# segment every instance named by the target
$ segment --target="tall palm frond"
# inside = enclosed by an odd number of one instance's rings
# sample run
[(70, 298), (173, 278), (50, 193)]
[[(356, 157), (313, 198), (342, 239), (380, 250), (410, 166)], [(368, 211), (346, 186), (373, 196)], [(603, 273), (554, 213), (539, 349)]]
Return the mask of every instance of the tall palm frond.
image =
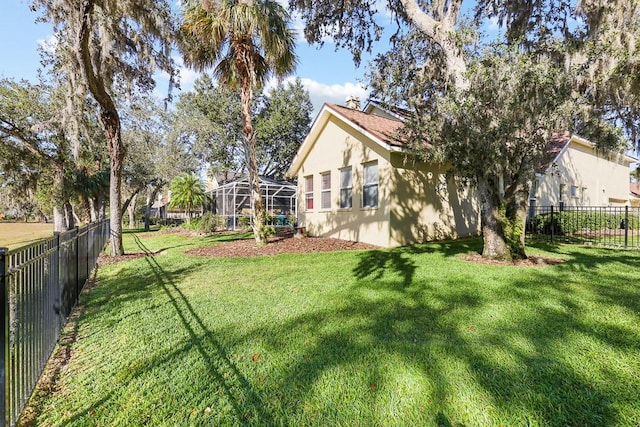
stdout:
[(248, 177), (251, 188), (251, 205), (253, 220), (252, 226), (257, 244), (266, 244), (265, 221), (265, 213), (260, 188), (256, 158), (256, 144), (251, 115), (251, 106), (254, 87), (261, 87), (272, 74), (280, 79), (293, 71), (297, 61), (294, 51), (295, 43), (295, 34), (289, 27), (290, 15), (278, 2), (270, 0), (188, 0), (184, 13), (182, 49), (186, 65), (199, 70), (212, 69), (220, 84), (240, 90), (243, 119), (245, 163), (247, 164)]

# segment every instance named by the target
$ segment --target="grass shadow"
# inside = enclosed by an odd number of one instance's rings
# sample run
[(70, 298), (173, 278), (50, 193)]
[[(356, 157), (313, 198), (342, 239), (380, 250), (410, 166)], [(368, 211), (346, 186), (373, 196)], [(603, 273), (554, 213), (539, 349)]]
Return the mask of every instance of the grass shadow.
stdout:
[[(263, 425), (271, 425), (273, 421), (259, 395), (253, 389), (250, 383), (244, 376), (235, 364), (231, 362), (229, 355), (213, 333), (207, 327), (178, 286), (174, 275), (165, 271), (153, 255), (150, 253), (145, 259), (152, 271), (156, 282), (161, 286), (168, 299), (171, 306), (178, 315), (183, 327), (187, 332), (189, 337), (189, 345), (196, 349), (207, 368), (208, 372), (223, 391), (228, 401), (232, 406), (238, 422), (244, 424), (250, 420)], [(140, 239), (134, 236), (135, 242), (142, 251), (148, 252), (148, 249)], [(214, 349), (213, 353), (210, 349)]]

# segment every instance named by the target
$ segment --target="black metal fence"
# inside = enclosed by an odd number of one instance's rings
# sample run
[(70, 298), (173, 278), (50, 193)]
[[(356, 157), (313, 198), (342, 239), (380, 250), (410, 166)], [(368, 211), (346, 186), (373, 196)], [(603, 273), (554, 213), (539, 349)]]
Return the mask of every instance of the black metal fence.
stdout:
[(0, 424), (9, 425), (15, 424), (48, 360), (73, 307), (77, 303), (79, 295), (109, 237), (109, 221), (105, 220), (63, 233), (54, 233), (53, 237), (40, 240), (17, 249), (0, 248), (0, 293), (3, 319), (0, 376), (2, 380), (2, 394), (0, 402)]
[(542, 206), (538, 207), (530, 207), (526, 227), (526, 235), (528, 239), (554, 242), (573, 243), (640, 249), (640, 207), (621, 206), (589, 207), (569, 207)]

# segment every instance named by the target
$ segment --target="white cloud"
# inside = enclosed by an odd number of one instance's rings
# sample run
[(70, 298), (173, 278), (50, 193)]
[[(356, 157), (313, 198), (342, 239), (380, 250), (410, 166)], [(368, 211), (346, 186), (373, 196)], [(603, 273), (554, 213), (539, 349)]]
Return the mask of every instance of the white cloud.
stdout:
[[(362, 84), (350, 82), (346, 82), (341, 84), (325, 84), (309, 78), (300, 78), (302, 84), (309, 93), (311, 101), (314, 107), (313, 116), (317, 114), (324, 103), (332, 103), (344, 105), (345, 101), (348, 96), (355, 96), (359, 97), (363, 106), (368, 96), (368, 92)], [(272, 79), (264, 86), (264, 92), (268, 93), (277, 83), (276, 79)], [(289, 77), (285, 81), (294, 81), (297, 77)]]
[(195, 80), (199, 77), (201, 73), (184, 66), (179, 67), (180, 79), (180, 83), (182, 90), (186, 91), (191, 89)]
[[(181, 57), (177, 56), (173, 56), (173, 59), (178, 67), (180, 87), (181, 91), (184, 92), (190, 91), (195, 81), (201, 74), (199, 71), (196, 71), (185, 66), (183, 61)], [(169, 80), (169, 74), (164, 71), (160, 71), (157, 76), (167, 81)]]
[(38, 38), (37, 43), (41, 49), (45, 52), (52, 54), (56, 52), (55, 51), (58, 45), (58, 39), (55, 34), (51, 34), (44, 39), (39, 39)]

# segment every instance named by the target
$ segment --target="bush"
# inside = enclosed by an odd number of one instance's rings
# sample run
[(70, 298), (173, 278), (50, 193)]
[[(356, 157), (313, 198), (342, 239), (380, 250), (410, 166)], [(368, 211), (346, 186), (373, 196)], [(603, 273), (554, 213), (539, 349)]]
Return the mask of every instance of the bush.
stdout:
[(237, 221), (238, 225), (239, 226), (240, 226), (243, 231), (247, 231), (251, 229), (251, 224), (250, 217), (246, 216), (240, 216)]
[[(550, 213), (541, 214), (535, 217), (533, 228), (536, 233), (550, 234), (552, 229), (555, 234), (573, 234), (579, 231), (586, 230), (592, 231), (606, 229), (614, 230), (624, 228), (625, 216), (624, 212), (616, 213), (608, 213), (595, 210), (593, 211), (562, 211), (553, 214), (553, 221)], [(638, 215), (629, 213), (628, 218), (628, 225), (629, 229), (636, 229), (640, 228), (640, 219)]]
[(205, 212), (198, 220), (197, 228), (196, 228), (199, 232), (208, 233), (214, 232), (219, 230), (226, 229), (226, 218), (222, 216), (214, 214), (210, 212)]

